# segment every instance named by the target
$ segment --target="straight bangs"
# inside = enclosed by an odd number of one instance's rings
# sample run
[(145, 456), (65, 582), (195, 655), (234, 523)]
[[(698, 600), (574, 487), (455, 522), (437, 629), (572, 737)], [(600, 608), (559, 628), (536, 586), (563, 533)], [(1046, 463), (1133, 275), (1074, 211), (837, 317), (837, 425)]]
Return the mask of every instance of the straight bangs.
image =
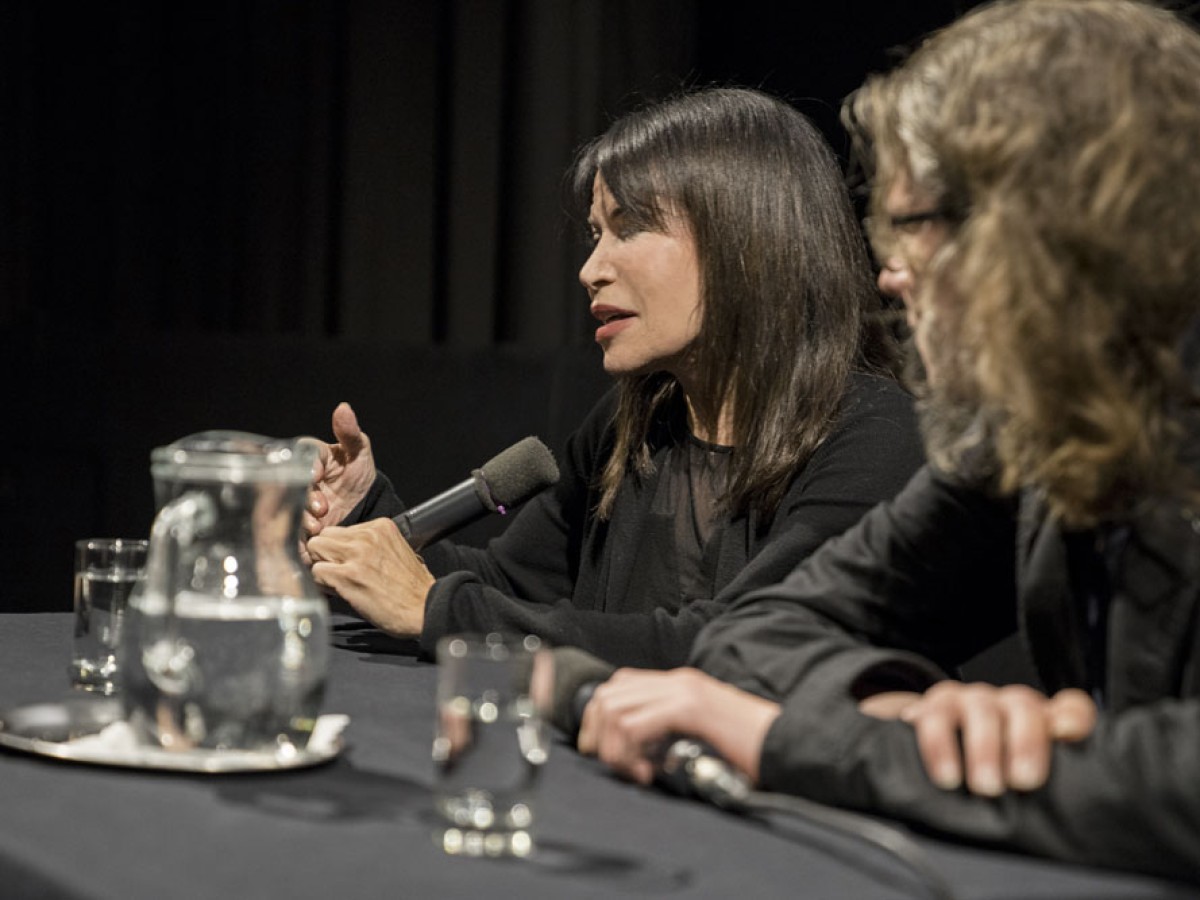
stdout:
[[(836, 418), (851, 368), (894, 358), (888, 336), (868, 320), (883, 309), (873, 283), (862, 236), (837, 160), (818, 130), (797, 110), (776, 98), (748, 89), (714, 88), (687, 94), (626, 116), (579, 153), (571, 181), (578, 210), (590, 208), (595, 177), (600, 176), (628, 221), (653, 231), (679, 222), (693, 237), (700, 269), (702, 322), (691, 350), (691, 365), (698, 376), (692, 408), (718, 415), (722, 409), (732, 411), (733, 454), (724, 505), (735, 515), (757, 510), (766, 528), (791, 479), (827, 434)], [(645, 442), (656, 406), (680, 394), (655, 377), (622, 385), (628, 395), (619, 414), (617, 452), (605, 478), (604, 494), (610, 501), (621, 471), (640, 471), (648, 458)]]

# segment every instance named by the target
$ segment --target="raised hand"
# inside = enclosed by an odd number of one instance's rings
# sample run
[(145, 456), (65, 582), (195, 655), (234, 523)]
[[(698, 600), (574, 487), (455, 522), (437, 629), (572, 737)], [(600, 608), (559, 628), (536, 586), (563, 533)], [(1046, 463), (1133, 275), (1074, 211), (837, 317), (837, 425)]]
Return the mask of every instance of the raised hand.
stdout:
[(318, 459), (314, 465), (313, 480), (306, 499), (306, 509), (301, 519), (305, 540), (321, 533), (326, 527), (339, 524), (365, 496), (375, 480), (376, 470), (369, 437), (360, 428), (355, 413), (348, 403), (343, 402), (336, 407), (332, 416), (332, 425), (335, 443), (326, 443), (312, 438), (306, 439), (318, 448)]

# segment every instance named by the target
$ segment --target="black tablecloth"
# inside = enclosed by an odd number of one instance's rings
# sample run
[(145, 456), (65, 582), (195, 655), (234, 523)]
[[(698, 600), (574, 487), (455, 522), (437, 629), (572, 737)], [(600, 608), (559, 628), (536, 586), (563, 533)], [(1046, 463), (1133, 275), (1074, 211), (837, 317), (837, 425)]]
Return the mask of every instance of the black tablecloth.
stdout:
[[(692, 801), (621, 782), (562, 743), (554, 747), (539, 786), (538, 853), (528, 861), (449, 858), (435, 841), (430, 797), (434, 667), (413, 658), (408, 648), (353, 620), (338, 618), (326, 711), (350, 714), (345, 752), (329, 765), (285, 772), (199, 776), (105, 768), (52, 760), (9, 750), (0, 753), (0, 898), (266, 898), (487, 897), (554, 898), (633, 896), (720, 897), (904, 898), (921, 896), (921, 888), (909, 871), (879, 850), (786, 816), (754, 821)], [(960, 898), (1154, 898), (1196, 896), (1183, 886), (923, 840), (921, 844)], [(0, 614), (0, 707), (59, 699), (65, 692), (71, 621), (67, 614)]]

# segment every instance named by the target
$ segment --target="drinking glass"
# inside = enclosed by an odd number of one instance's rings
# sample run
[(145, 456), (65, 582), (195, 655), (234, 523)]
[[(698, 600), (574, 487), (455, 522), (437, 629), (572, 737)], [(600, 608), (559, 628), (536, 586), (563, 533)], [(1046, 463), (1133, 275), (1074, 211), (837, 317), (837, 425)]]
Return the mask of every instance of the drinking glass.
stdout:
[(553, 686), (553, 658), (535, 636), (488, 636), (453, 635), (442, 638), (438, 644), (437, 720), (432, 755), (436, 766), (435, 803), (445, 825), (439, 837), (446, 853), (469, 856), (527, 856), (534, 850), (533, 832), (536, 816), (535, 786), (549, 750), (548, 718)]
[(148, 541), (137, 539), (93, 539), (77, 540), (75, 548), (74, 583), (74, 631), (70, 669), (71, 682), (77, 688), (111, 694), (115, 691), (118, 649), (123, 634), (129, 596), (134, 587), (144, 579)]

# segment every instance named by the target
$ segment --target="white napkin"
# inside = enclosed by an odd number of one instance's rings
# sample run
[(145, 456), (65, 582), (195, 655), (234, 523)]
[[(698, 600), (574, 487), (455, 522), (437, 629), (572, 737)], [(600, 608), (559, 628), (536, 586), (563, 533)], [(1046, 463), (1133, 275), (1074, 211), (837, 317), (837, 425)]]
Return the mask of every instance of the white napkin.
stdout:
[[(159, 749), (139, 742), (137, 733), (127, 721), (118, 721), (109, 724), (98, 732), (71, 740), (71, 746), (87, 753), (102, 754), (106, 756), (131, 755)], [(327, 756), (337, 752), (341, 734), (350, 721), (350, 716), (343, 714), (326, 714), (318, 717), (306, 746), (307, 752), (320, 756)], [(296, 755), (296, 749), (285, 750), (281, 748), (273, 754), (283, 760)]]

